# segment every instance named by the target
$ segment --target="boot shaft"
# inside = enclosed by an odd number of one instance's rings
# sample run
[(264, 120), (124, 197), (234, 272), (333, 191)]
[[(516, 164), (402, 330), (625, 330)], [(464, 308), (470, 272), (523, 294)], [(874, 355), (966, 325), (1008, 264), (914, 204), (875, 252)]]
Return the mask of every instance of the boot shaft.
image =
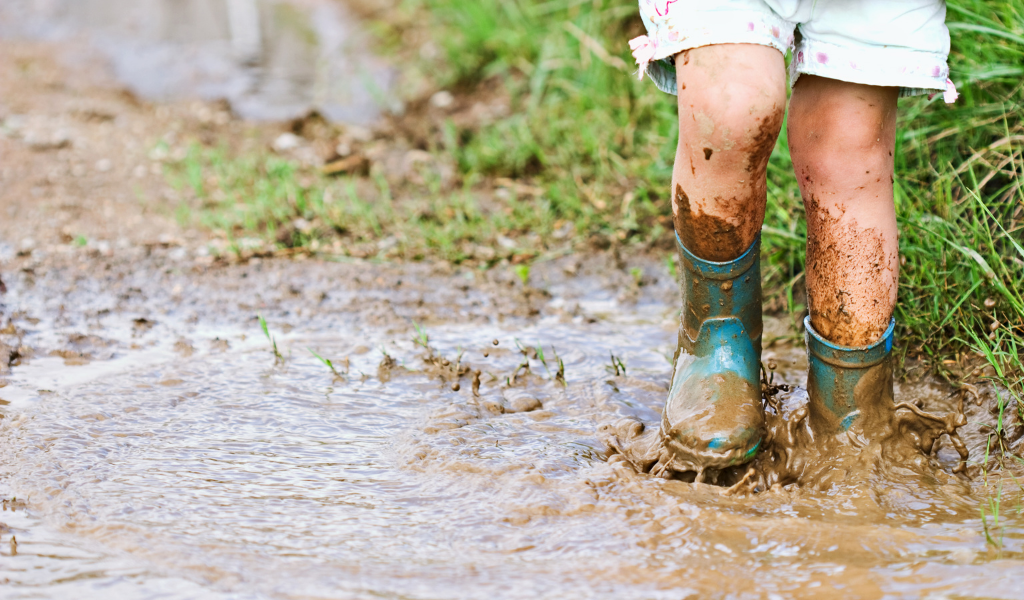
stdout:
[(760, 266), (760, 237), (736, 260), (725, 262), (714, 262), (701, 259), (690, 252), (682, 243), (677, 232), (676, 236), (681, 266), (681, 285), (682, 306), (679, 348), (689, 353), (694, 353), (702, 324), (709, 319), (738, 318), (754, 346), (757, 357), (761, 355), (762, 317), (761, 311), (762, 305)]
[(894, 410), (892, 352), (895, 322), (894, 318), (882, 338), (870, 345), (856, 348), (840, 346), (827, 341), (815, 331), (809, 316), (805, 318), (805, 338), (808, 351), (809, 366), (807, 387), (810, 403), (809, 407), (811, 428), (815, 435), (832, 435), (850, 430), (855, 425), (870, 428), (873, 422), (884, 423), (886, 416)]

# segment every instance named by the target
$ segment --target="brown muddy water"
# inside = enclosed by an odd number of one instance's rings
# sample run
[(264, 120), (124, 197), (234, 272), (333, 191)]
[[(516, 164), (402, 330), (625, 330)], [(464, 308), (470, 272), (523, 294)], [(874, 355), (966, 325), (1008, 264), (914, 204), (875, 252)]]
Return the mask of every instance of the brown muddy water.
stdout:
[[(950, 489), (906, 474), (822, 491), (788, 488), (742, 497), (723, 496), (721, 487), (643, 476), (608, 457), (597, 433), (601, 425), (629, 416), (655, 423), (668, 383), (675, 332), (675, 283), (657, 262), (637, 260), (642, 286), (610, 256), (559, 259), (534, 266), (527, 288), (506, 267), (484, 272), (442, 267), (271, 261), (202, 272), (181, 248), (105, 262), (69, 254), (5, 270), (3, 341), (21, 352), (0, 390), (0, 496), (7, 499), (0, 529), (0, 581), (4, 598), (805, 598), (1021, 598), (1024, 567), (1020, 487), (990, 460), (987, 479), (981, 468), (993, 394), (982, 393), (986, 406), (970, 405), (965, 440), (972, 449), (972, 480)], [(804, 350), (788, 343), (785, 321), (769, 320), (767, 357), (778, 362), (778, 378), (803, 384)], [(935, 382), (900, 385), (896, 397), (940, 410), (953, 404), (951, 391)], [(255, 319), (263, 313), (284, 359), (276, 360)], [(941, 447), (937, 459), (947, 471), (957, 464), (952, 447)], [(343, 376), (337, 378), (307, 350), (331, 359)], [(555, 352), (564, 362), (565, 387), (557, 381)], [(611, 370), (609, 354), (621, 358), (627, 374)], [(432, 354), (420, 346), (415, 323), (422, 327)], [(981, 510), (986, 510), (991, 542), (983, 534)]]
[(226, 100), (238, 116), (258, 120), (284, 120), (300, 117), (314, 110), (334, 122), (369, 125), (384, 112), (402, 109), (394, 97), (396, 70), (370, 51), (371, 38), (341, 2), (329, 0), (5, 0), (0, 3), (0, 38), (22, 38), (72, 42), (65, 61), (74, 66), (93, 57), (108, 64), (115, 79), (140, 97), (157, 100), (191, 99)]

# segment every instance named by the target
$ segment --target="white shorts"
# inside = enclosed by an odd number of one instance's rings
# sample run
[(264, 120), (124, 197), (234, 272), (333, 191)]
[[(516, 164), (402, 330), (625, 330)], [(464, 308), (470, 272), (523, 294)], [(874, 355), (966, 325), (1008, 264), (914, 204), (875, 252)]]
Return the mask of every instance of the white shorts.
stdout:
[(791, 85), (803, 73), (861, 84), (900, 87), (903, 96), (942, 91), (948, 103), (956, 99), (955, 89), (948, 78), (949, 33), (945, 23), (946, 6), (944, 0), (639, 0), (640, 13), (649, 34), (629, 42), (643, 77), (645, 71), (662, 91), (677, 94), (673, 56), (685, 50), (714, 44), (745, 43), (771, 46), (783, 53), (793, 50), (790, 68)]

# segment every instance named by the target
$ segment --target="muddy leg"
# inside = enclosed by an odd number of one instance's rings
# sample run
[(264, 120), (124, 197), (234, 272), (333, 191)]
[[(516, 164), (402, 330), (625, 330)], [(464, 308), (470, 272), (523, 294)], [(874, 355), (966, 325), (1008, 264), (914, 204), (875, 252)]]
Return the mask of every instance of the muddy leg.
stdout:
[(693, 49), (676, 56), (680, 133), (672, 182), (675, 227), (684, 245), (699, 258), (719, 262), (736, 259), (754, 242), (763, 222), (766, 199), (766, 167), (783, 121), (786, 95), (783, 55), (771, 47), (747, 44), (721, 44)]
[(898, 272), (897, 228), (893, 198), (893, 160), (898, 88), (870, 86), (805, 75), (795, 85), (791, 101), (788, 127), (789, 147), (806, 208), (808, 229), (806, 279), (811, 320), (814, 329), (830, 342), (849, 347), (861, 347), (879, 340), (889, 325), (896, 299)]

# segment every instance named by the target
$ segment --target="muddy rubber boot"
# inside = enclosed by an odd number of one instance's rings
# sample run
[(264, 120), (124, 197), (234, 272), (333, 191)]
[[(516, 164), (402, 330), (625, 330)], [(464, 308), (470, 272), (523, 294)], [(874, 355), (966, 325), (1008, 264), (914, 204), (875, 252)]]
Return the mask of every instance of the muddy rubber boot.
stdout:
[(818, 439), (851, 431), (868, 434), (875, 424), (884, 429), (895, 409), (892, 358), (895, 319), (893, 319), (882, 338), (870, 345), (854, 348), (836, 345), (828, 341), (815, 331), (808, 316), (804, 320), (809, 362), (807, 390), (809, 397), (809, 415), (812, 434)]
[(736, 260), (718, 263), (700, 259), (686, 249), (676, 234), (682, 266), (682, 315), (672, 384), (662, 416), (662, 440), (672, 460), (671, 467), (676, 470), (694, 470), (700, 478), (706, 468), (721, 468), (744, 463), (753, 458), (764, 436), (765, 420), (761, 398), (760, 365), (762, 324), (759, 238)]

